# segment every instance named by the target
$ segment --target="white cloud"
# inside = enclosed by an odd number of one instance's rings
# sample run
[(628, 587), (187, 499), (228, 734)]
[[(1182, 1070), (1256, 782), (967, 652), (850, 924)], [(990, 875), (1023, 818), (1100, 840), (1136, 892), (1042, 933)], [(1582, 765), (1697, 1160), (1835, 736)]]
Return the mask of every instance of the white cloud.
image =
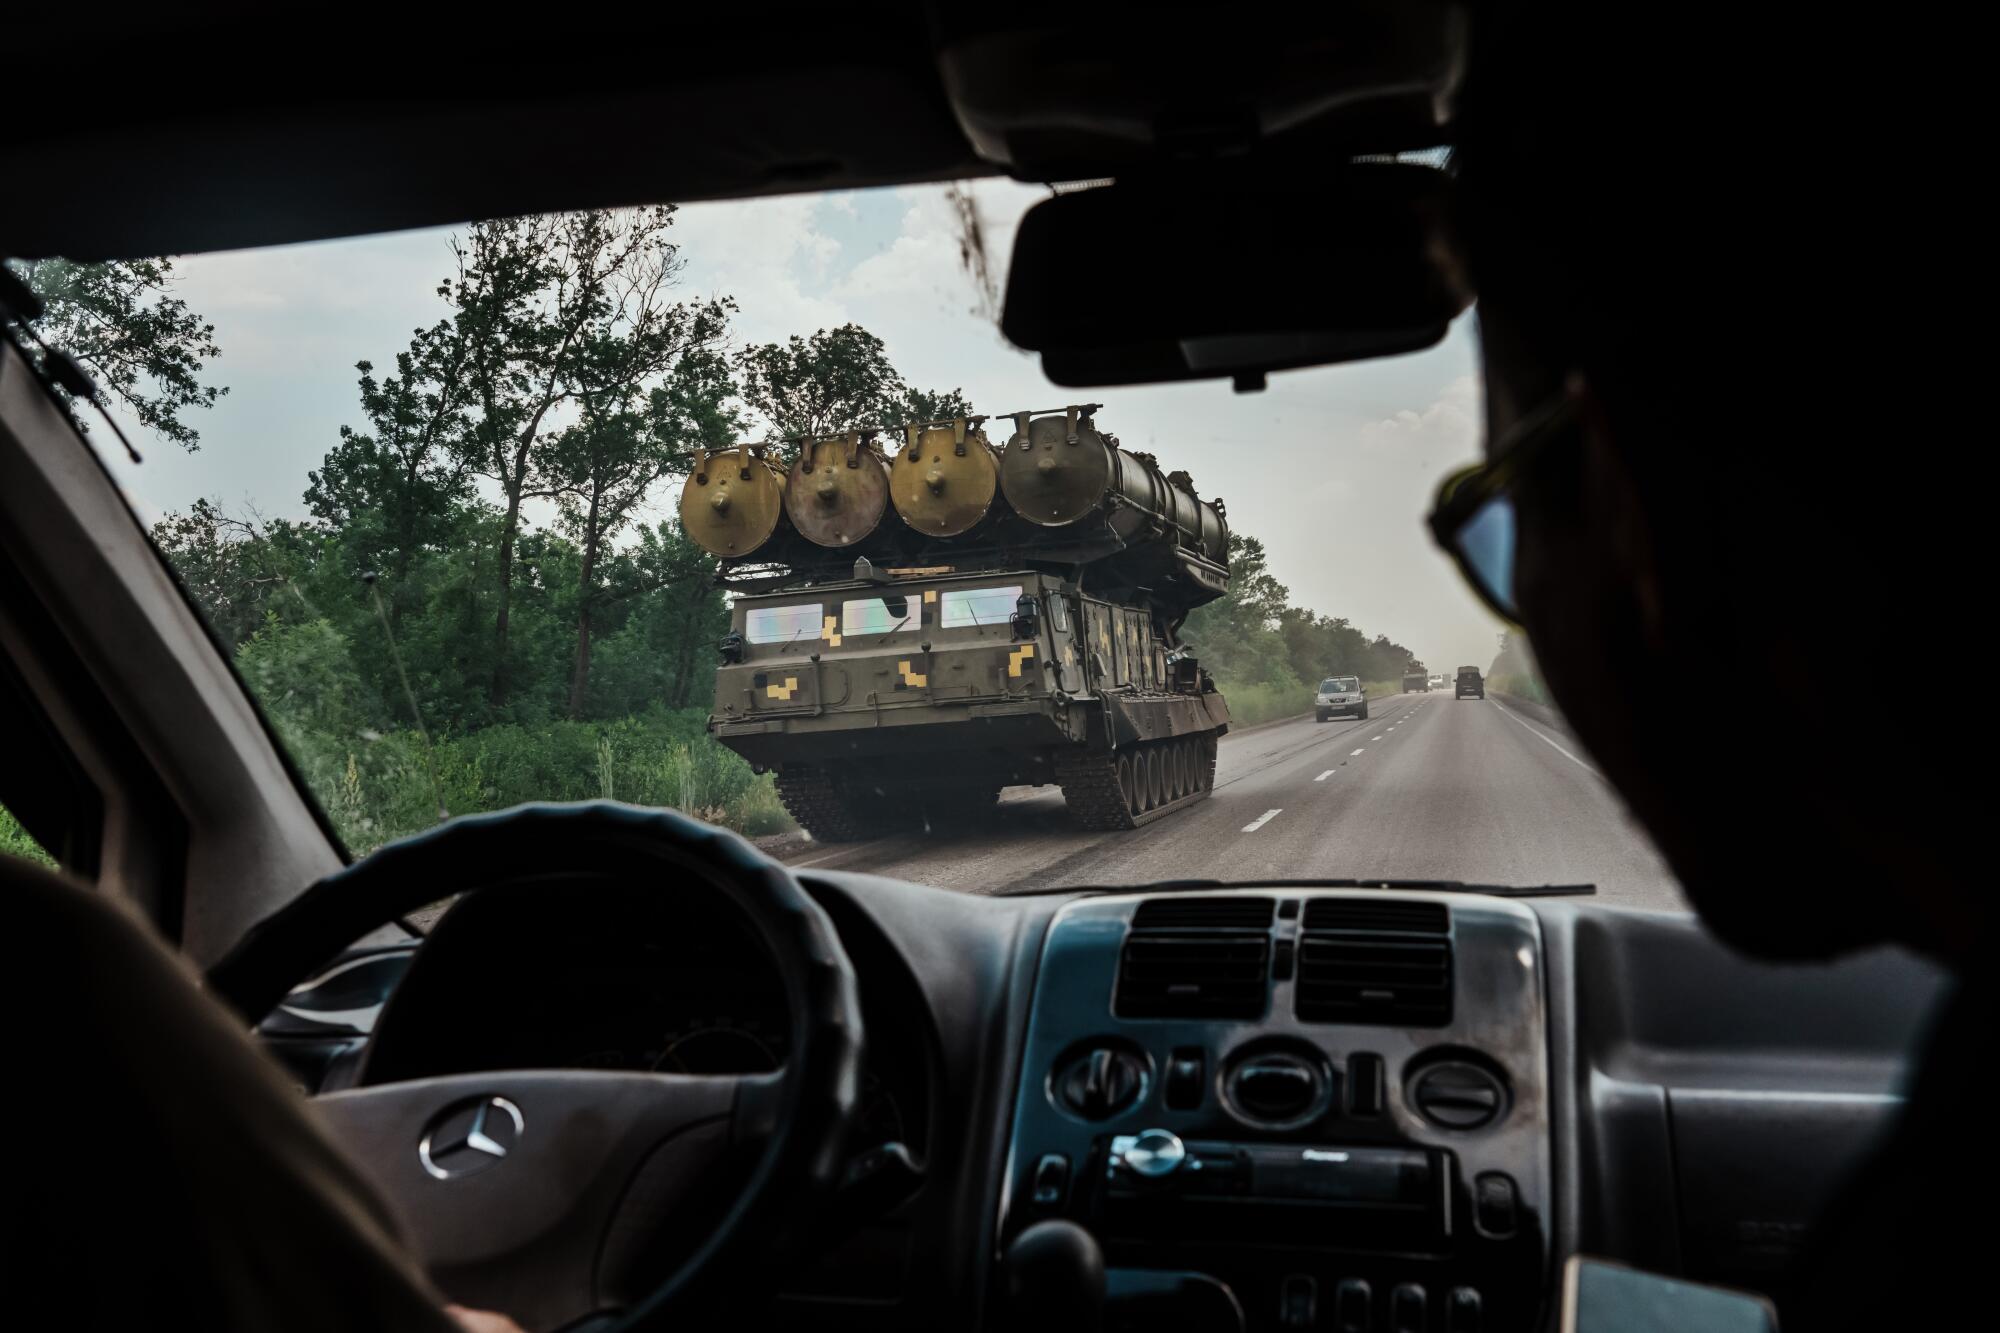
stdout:
[(1366, 444), (1421, 444), (1459, 452), (1473, 452), (1477, 448), (1483, 421), (1483, 390), (1478, 377), (1467, 373), (1452, 380), (1430, 404), (1420, 409), (1406, 409), (1367, 424), (1358, 434)]
[(842, 251), (838, 240), (821, 232), (816, 221), (824, 201), (803, 195), (753, 201), (690, 205), (679, 211), (674, 236), (688, 261), (682, 284), (690, 295), (729, 295), (736, 299), (740, 312), (733, 329), (739, 342), (768, 342), (844, 322), (847, 314), (840, 303), (808, 290), (833, 268)]

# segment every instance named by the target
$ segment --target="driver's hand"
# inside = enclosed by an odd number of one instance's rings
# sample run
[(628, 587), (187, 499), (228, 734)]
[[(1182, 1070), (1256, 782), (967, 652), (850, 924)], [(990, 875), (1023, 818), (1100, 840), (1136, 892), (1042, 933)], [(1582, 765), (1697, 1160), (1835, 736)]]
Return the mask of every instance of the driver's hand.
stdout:
[(477, 1310), (448, 1303), (444, 1309), (466, 1333), (525, 1333), (521, 1326), (505, 1315), (495, 1312)]

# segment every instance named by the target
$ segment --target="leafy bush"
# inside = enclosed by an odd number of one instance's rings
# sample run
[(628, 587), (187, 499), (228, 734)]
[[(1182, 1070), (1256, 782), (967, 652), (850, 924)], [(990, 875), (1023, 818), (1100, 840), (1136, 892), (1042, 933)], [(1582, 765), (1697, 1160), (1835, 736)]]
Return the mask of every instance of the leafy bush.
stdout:
[(55, 859), (46, 852), (9, 811), (0, 806), (0, 856), (13, 856), (52, 869), (58, 867)]
[(662, 710), (607, 722), (549, 722), (538, 725), (500, 724), (463, 736), (433, 738), (429, 760), (415, 731), (327, 730), (312, 727), (301, 713), (339, 714), (295, 697), (266, 704), (281, 736), (351, 852), (357, 855), (437, 822), (440, 804), (453, 815), (502, 809), (530, 801), (618, 800), (640, 805), (670, 807), (746, 833), (777, 832), (789, 826), (769, 779), (755, 776), (747, 762), (707, 737), (701, 710)]

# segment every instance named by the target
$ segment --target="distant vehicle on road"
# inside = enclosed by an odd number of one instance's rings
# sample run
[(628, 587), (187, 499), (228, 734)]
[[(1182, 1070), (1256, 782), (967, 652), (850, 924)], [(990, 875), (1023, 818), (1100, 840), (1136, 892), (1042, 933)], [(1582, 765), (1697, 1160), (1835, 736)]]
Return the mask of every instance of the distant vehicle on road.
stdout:
[(1462, 666), (1457, 670), (1455, 697), (1461, 699), (1467, 697), (1475, 697), (1483, 700), (1485, 696), (1483, 677), (1476, 666)]
[(1321, 682), (1315, 703), (1315, 722), (1325, 722), (1335, 715), (1344, 715), (1364, 719), (1368, 718), (1368, 701), (1357, 676), (1326, 678)]
[(1430, 682), (1432, 678), (1421, 672), (1404, 675), (1402, 682), (1402, 687), (1405, 692), (1428, 692), (1431, 687)]

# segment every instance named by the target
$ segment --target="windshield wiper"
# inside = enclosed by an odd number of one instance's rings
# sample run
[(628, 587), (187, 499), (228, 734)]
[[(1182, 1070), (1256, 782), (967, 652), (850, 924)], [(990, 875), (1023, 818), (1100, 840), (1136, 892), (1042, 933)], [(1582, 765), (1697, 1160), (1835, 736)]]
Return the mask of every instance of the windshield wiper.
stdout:
[(1027, 890), (1007, 896), (1025, 896), (1054, 893), (1147, 893), (1229, 889), (1348, 888), (1455, 892), (1514, 898), (1592, 896), (1598, 892), (1594, 884), (1500, 885), (1444, 880), (1400, 879), (1272, 879), (1248, 881), (1227, 881), (1215, 879), (1176, 879), (1136, 885), (1075, 885)]

